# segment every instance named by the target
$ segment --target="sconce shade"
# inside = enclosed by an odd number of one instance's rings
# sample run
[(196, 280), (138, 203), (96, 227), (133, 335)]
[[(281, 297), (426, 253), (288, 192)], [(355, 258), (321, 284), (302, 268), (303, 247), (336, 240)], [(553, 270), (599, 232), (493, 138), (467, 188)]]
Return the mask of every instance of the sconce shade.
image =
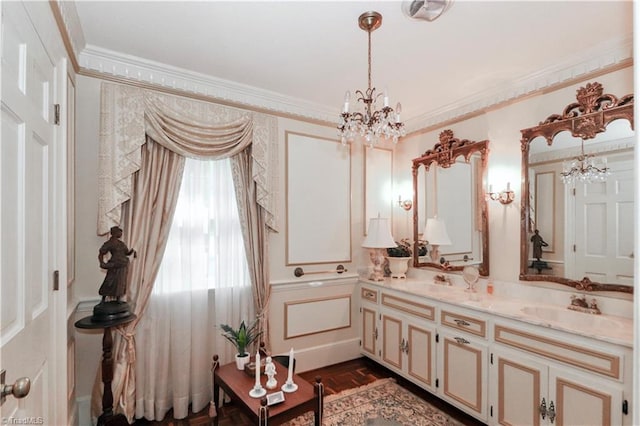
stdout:
[(433, 218), (428, 218), (426, 224), (425, 230), (423, 236), (424, 239), (427, 240), (430, 245), (451, 245), (452, 243), (446, 229), (445, 222), (435, 217)]
[(367, 236), (362, 244), (362, 247), (367, 248), (387, 248), (396, 247), (397, 245), (392, 236), (389, 224), (388, 218), (371, 218), (369, 223)]

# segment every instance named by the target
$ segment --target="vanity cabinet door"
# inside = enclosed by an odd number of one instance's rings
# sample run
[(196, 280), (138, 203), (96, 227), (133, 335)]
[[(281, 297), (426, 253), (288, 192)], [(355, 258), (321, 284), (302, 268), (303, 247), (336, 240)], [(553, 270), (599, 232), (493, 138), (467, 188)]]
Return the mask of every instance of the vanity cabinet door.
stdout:
[(389, 366), (402, 371), (403, 365), (403, 356), (405, 344), (405, 340), (403, 336), (402, 328), (403, 322), (401, 316), (383, 312), (381, 316), (382, 340), (382, 361)]
[(487, 374), (488, 344), (463, 333), (444, 331), (440, 334), (439, 352), (438, 350), (440, 389), (442, 397), (464, 411), (484, 421), (487, 419), (487, 385), (488, 381)]
[(434, 345), (435, 339), (435, 331), (432, 327), (414, 322), (407, 322), (407, 344), (406, 348), (407, 360), (407, 373), (424, 388), (430, 390), (434, 390), (435, 355)]
[(361, 348), (361, 354), (375, 359), (379, 359), (378, 350), (378, 338), (379, 332), (377, 320), (378, 314), (378, 302), (379, 294), (376, 289), (363, 286), (360, 289), (360, 306), (361, 321), (360, 326)]
[(622, 410), (623, 393), (621, 385), (612, 380), (596, 378), (592, 375), (571, 367), (550, 364), (544, 360), (510, 351), (494, 348), (491, 375), (492, 424), (507, 425), (598, 425), (623, 425)]
[(597, 380), (591, 375), (563, 368), (551, 368), (549, 375), (549, 396), (555, 403), (556, 424), (560, 426), (565, 425), (586, 425), (590, 424), (605, 425), (619, 425), (623, 424), (622, 406), (623, 396), (622, 388), (608, 380)]
[(538, 362), (531, 358), (507, 351), (495, 350), (495, 347), (492, 354), (492, 363), (490, 369), (491, 397), (492, 405), (490, 411), (492, 419), (491, 424), (508, 425), (525, 425), (538, 426), (547, 422), (547, 415), (543, 421), (540, 411), (541, 404), (548, 408), (552, 401), (547, 394), (548, 374), (548, 365)]
[(377, 311), (371, 307), (363, 306), (361, 309), (362, 314), (361, 331), (361, 349), (364, 354), (375, 358), (376, 357), (378, 329), (376, 322)]

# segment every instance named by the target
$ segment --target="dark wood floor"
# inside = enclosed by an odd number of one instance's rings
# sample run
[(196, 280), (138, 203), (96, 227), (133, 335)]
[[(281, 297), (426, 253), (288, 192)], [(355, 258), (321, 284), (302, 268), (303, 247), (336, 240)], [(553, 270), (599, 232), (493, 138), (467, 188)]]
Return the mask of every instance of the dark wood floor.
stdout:
[[(393, 372), (366, 358), (360, 358), (354, 360), (298, 374), (306, 380), (313, 383), (316, 376), (320, 376), (324, 385), (325, 395), (335, 394), (345, 390), (368, 384), (380, 378), (395, 377), (398, 383), (412, 392), (466, 425), (477, 426), (484, 424), (439, 399), (408, 381), (398, 376)], [(207, 408), (200, 412), (191, 414), (186, 419), (178, 420), (173, 419), (171, 410), (162, 422), (153, 422), (142, 419), (135, 422), (136, 426), (199, 426), (212, 424)], [(253, 424), (233, 405), (228, 405), (221, 408), (222, 415), (219, 421), (219, 426), (249, 426)]]

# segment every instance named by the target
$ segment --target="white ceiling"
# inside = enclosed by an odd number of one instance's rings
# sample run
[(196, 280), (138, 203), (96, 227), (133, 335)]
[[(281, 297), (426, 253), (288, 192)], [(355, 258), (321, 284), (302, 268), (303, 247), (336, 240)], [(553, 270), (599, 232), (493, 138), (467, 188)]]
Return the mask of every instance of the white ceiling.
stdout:
[(216, 87), (222, 87), (220, 97), (234, 101), (233, 90), (243, 92), (235, 100), (267, 109), (287, 111), (318, 119), (336, 120), (346, 90), (367, 89), (367, 35), (357, 25), (358, 16), (364, 11), (375, 10), (383, 14), (383, 26), (372, 34), (373, 84), (380, 90), (387, 88), (393, 105), (399, 100), (403, 106), (403, 119), (414, 119), (415, 127), (464, 113), (605, 67), (631, 58), (632, 21), (632, 1), (467, 1), (456, 0), (445, 14), (433, 22), (413, 20), (402, 14), (400, 1), (218, 1), (186, 2), (164, 1), (75, 1), (85, 45), (77, 46), (82, 67), (131, 77), (131, 70), (152, 70), (163, 77), (181, 75), (198, 83), (206, 82), (207, 93), (216, 97)]

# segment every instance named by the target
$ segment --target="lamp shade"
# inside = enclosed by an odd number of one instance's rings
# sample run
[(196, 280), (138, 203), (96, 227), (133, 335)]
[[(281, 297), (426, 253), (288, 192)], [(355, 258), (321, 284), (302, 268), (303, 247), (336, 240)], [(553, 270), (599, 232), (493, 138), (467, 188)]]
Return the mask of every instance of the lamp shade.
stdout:
[(387, 248), (396, 247), (397, 245), (392, 236), (390, 229), (389, 223), (387, 218), (371, 218), (369, 224), (367, 235), (361, 247), (370, 248)]
[(426, 224), (425, 230), (423, 236), (424, 239), (428, 241), (429, 244), (434, 245), (451, 245), (452, 243), (446, 229), (445, 222), (435, 217), (433, 218), (428, 218)]

